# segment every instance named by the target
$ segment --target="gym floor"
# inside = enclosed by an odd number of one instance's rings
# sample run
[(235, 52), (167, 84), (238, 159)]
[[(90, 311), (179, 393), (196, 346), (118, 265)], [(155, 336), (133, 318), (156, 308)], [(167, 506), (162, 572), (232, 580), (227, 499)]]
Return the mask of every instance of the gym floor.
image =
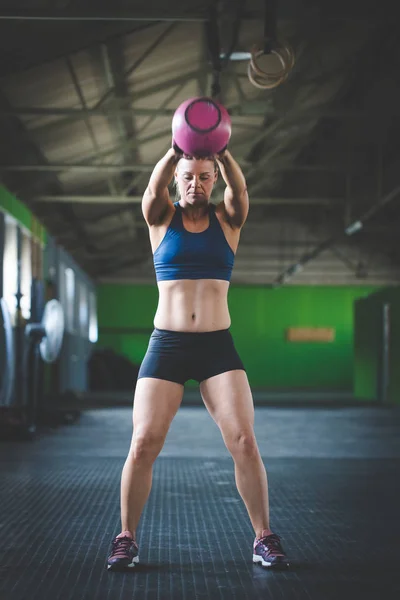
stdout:
[(164, 450), (155, 464), (153, 489), (138, 531), (141, 564), (131, 573), (108, 573), (105, 565), (111, 539), (119, 532), (119, 481), (131, 434), (131, 412), (128, 407), (84, 412), (77, 424), (41, 433), (34, 442), (1, 442), (0, 447), (0, 504), (1, 508), (0, 593), (1, 600), (120, 600), (136, 598), (142, 600), (249, 599), (304, 599), (326, 600), (342, 598), (400, 598), (399, 558), (400, 524), (400, 464), (400, 409), (363, 406), (260, 407), (256, 409), (256, 434), (269, 478), (272, 529), (282, 536), (283, 545), (292, 562), (290, 571), (271, 572), (251, 563), (253, 532), (234, 482), (233, 465), (215, 425), (204, 408), (183, 405), (174, 420)]

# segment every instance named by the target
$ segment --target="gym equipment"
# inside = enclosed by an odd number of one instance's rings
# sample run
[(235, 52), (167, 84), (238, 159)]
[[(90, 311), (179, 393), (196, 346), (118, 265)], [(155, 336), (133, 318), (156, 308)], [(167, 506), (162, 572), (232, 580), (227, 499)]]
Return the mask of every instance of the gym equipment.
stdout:
[(121, 354), (119, 354), (110, 348), (94, 348), (89, 359), (88, 364), (89, 388), (90, 392), (101, 392), (110, 391), (111, 394), (116, 391), (129, 392), (135, 387), (139, 370), (140, 364), (136, 364)]
[(211, 156), (220, 152), (227, 146), (231, 135), (231, 120), (227, 111), (224, 106), (213, 99), (208, 97), (195, 97), (184, 101), (175, 111), (172, 122), (172, 128), (173, 142), (186, 154), (192, 156)]
[(25, 329), (25, 336), (27, 340), (27, 345), (25, 349), (24, 362), (24, 372), (26, 379), (24, 387), (25, 424), (27, 435), (33, 437), (36, 430), (36, 416), (39, 392), (40, 356), (45, 363), (53, 363), (57, 358), (61, 349), (64, 333), (65, 320), (62, 306), (58, 300), (52, 299), (45, 304), (41, 322), (28, 323)]
[(64, 320), (64, 314), (62, 306), (58, 300), (54, 299), (46, 303), (41, 323), (32, 323), (27, 325), (25, 333), (27, 337), (31, 336), (40, 338), (40, 354), (43, 360), (48, 363), (54, 362), (58, 356), (61, 348), (63, 338), (65, 321)]
[(8, 407), (12, 400), (13, 388), (15, 373), (15, 355), (13, 333), (11, 319), (7, 305), (3, 297), (0, 300), (0, 407)]
[(22, 367), (18, 373), (16, 367), (17, 347), (14, 340), (20, 334), (19, 327), (13, 329), (8, 309), (4, 298), (0, 300), (1, 311), (0, 322), (0, 407), (3, 410), (0, 425), (1, 434), (7, 437), (32, 440), (36, 432), (38, 398), (41, 391), (41, 380), (42, 372), (40, 358), (47, 363), (51, 363), (55, 361), (60, 353), (64, 331), (64, 311), (58, 300), (51, 300), (45, 304), (44, 309), (41, 305), (40, 288), (41, 282), (33, 281), (32, 290), (36, 290), (36, 300), (32, 304), (32, 315), (34, 319), (43, 314), (41, 321), (29, 323), (21, 331), (26, 343), (21, 342), (22, 354)]
[[(287, 42), (277, 43), (274, 48), (270, 48), (268, 52), (255, 46), (252, 48), (250, 61), (248, 65), (248, 76), (251, 83), (259, 89), (273, 89), (285, 81), (294, 65), (295, 60), (293, 51)], [(274, 56), (279, 62), (279, 69), (273, 68), (273, 61), (269, 60), (265, 61), (265, 56), (269, 57)], [(262, 70), (261, 65), (263, 59), (266, 64)]]
[(264, 20), (264, 40), (262, 46), (253, 46), (251, 53), (251, 58), (248, 67), (248, 78), (253, 85), (260, 89), (273, 89), (285, 81), (294, 65), (295, 59), (293, 51), (289, 44), (277, 36), (277, 0), (264, 0), (265, 13)]

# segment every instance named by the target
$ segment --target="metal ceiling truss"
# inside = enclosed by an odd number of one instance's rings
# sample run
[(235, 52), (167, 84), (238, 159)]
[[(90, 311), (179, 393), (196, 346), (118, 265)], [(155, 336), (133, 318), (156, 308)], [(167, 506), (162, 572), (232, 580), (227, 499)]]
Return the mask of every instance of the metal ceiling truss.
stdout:
[[(115, 258), (120, 258), (122, 251), (121, 246), (127, 246), (130, 254), (132, 250), (132, 243), (127, 226), (123, 227), (119, 226), (118, 228), (113, 228), (111, 231), (107, 230), (107, 239), (112, 236), (114, 236), (113, 242), (110, 244), (105, 246), (101, 246), (95, 253), (87, 251), (86, 247), (81, 243), (74, 241), (73, 246), (74, 251), (85, 252), (85, 258), (93, 260), (102, 260), (105, 258), (113, 258), (111, 254), (115, 251), (114, 259)], [(91, 234), (93, 237), (104, 242), (105, 236), (105, 231)], [(64, 244), (68, 244), (70, 240), (70, 236), (66, 234), (61, 234), (58, 239)], [(147, 226), (144, 222), (142, 229)], [(118, 239), (116, 242), (115, 240), (118, 235)]]
[[(117, 110), (113, 114), (108, 116), (112, 131), (117, 131), (117, 137), (121, 140), (128, 140), (134, 138), (137, 134), (134, 122), (134, 115), (132, 111), (130, 115), (122, 115), (119, 109), (117, 100), (122, 96), (126, 97), (126, 82), (124, 77), (122, 64), (123, 58), (119, 41), (115, 41), (112, 45), (107, 44), (101, 45), (102, 65), (104, 69), (104, 74), (109, 90), (112, 89), (113, 96), (112, 103), (117, 105)], [(122, 150), (123, 162), (127, 164), (138, 162), (138, 152), (133, 148), (126, 144)], [(122, 187), (121, 182), (119, 182), (119, 194)], [(120, 176), (124, 174), (121, 171)]]
[[(146, 137), (140, 139), (135, 135), (130, 136), (127, 138), (123, 138), (119, 144), (110, 149), (104, 150), (91, 156), (83, 158), (80, 164), (86, 164), (99, 159), (108, 157), (121, 152), (128, 148), (132, 149), (136, 149), (145, 143), (160, 139), (167, 136), (170, 137), (171, 133), (170, 125), (168, 128), (154, 133)], [(174, 86), (173, 96), (178, 93), (176, 88), (180, 88), (192, 78), (196, 78), (198, 70), (195, 71), (185, 76), (182, 75), (176, 78), (168, 80), (168, 82), (157, 86), (152, 86), (153, 93), (159, 92), (162, 89), (169, 89)], [(146, 95), (143, 91), (138, 94), (135, 94), (135, 98)], [(126, 189), (132, 189), (132, 182)], [(132, 110), (130, 114), (132, 115)]]
[[(58, 214), (64, 222), (69, 225), (75, 238), (85, 249), (86, 253), (95, 253), (100, 250), (90, 240), (83, 224), (76, 215), (71, 204), (60, 203), (56, 209)], [(33, 141), (29, 133), (22, 122), (19, 125), (22, 134), (20, 142), (27, 144), (29, 143), (29, 147), (36, 153), (38, 160), (43, 166), (47, 166), (45, 157), (38, 146)], [(23, 200), (29, 200), (29, 206), (32, 202), (32, 193), (17, 191), (10, 189), (15, 193)], [(7, 100), (2, 96), (0, 96), (0, 101), (3, 106), (5, 105), (7, 110), (11, 109)], [(55, 185), (61, 190), (61, 185), (58, 179), (53, 175), (54, 179), (53, 190)], [(38, 216), (43, 219), (46, 226), (48, 214), (41, 216), (39, 212)], [(49, 228), (51, 229), (51, 224)]]
[[(142, 196), (128, 196), (90, 195), (36, 195), (30, 199), (35, 202), (46, 203), (75, 203), (98, 204), (140, 204), (142, 201)], [(271, 205), (316, 206), (333, 206), (342, 205), (345, 199), (339, 198), (311, 198), (307, 197), (303, 198), (268, 197), (264, 198), (260, 197), (251, 198), (251, 205)]]
[(391, 202), (399, 197), (400, 193), (400, 186), (397, 186), (389, 193), (382, 198), (372, 206), (361, 216), (347, 227), (339, 234), (334, 235), (319, 244), (312, 250), (301, 256), (297, 262), (292, 264), (279, 275), (274, 282), (274, 286), (282, 285), (299, 272), (303, 270), (304, 266), (319, 256), (324, 251), (331, 248), (333, 245), (349, 236), (356, 234), (363, 229), (364, 223), (373, 217)]
[[(72, 225), (76, 233), (77, 238), (83, 240), (89, 249), (91, 246), (83, 226), (77, 219), (70, 205), (59, 205), (56, 210), (62, 216), (63, 220)], [(32, 140), (23, 123), (19, 123), (19, 129), (22, 131), (21, 142), (23, 138), (25, 144), (29, 144), (29, 148), (33, 150), (38, 160), (41, 164), (46, 164), (46, 159), (40, 149)], [(4, 106), (8, 110), (11, 108), (8, 101), (0, 91), (0, 105)], [(61, 188), (58, 178), (54, 177), (54, 183), (57, 188)], [(18, 194), (24, 201), (28, 198), (24, 195)], [(15, 194), (15, 190), (12, 190)]]
[[(171, 127), (169, 127), (151, 134), (143, 138), (137, 138), (134, 136), (130, 139), (124, 139), (118, 144), (112, 147), (93, 154), (81, 159), (80, 164), (84, 165), (89, 163), (90, 165), (95, 161), (112, 156), (121, 152), (126, 148), (137, 149), (142, 145), (148, 143), (164, 138), (171, 135)], [(102, 164), (97, 165), (102, 167)]]
[[(83, 119), (85, 114), (82, 108), (72, 107), (59, 107), (21, 106), (0, 109), (0, 117), (13, 116), (27, 117), (31, 116), (68, 117), (67, 121), (58, 121), (59, 125), (69, 124), (73, 121)], [(314, 117), (323, 118), (329, 118), (342, 120), (349, 119), (363, 120), (367, 121), (372, 119), (377, 120), (377, 111), (328, 109), (315, 108), (296, 108), (296, 118), (307, 120)], [(92, 116), (107, 116), (116, 112), (122, 115), (130, 116), (133, 110), (137, 116), (161, 116), (171, 118), (176, 109), (143, 107), (127, 108), (111, 106), (87, 107), (86, 113)], [(122, 103), (126, 105), (126, 100), (135, 101), (143, 99), (159, 91), (164, 91), (179, 84), (183, 81), (187, 83), (191, 79), (198, 78), (204, 71), (198, 69), (137, 92), (126, 98), (121, 98)], [(231, 117), (240, 116), (253, 117), (265, 116), (268, 111), (269, 106), (266, 101), (252, 100), (244, 100), (243, 102), (227, 107)], [(287, 116), (291, 111), (275, 108), (271, 112), (271, 116)], [(390, 110), (383, 116), (387, 117), (400, 117), (400, 110)], [(232, 79), (236, 79), (237, 73), (227, 73)], [(40, 130), (41, 126), (36, 128)]]
[[(171, 94), (169, 94), (162, 104), (160, 108), (163, 109), (172, 101), (176, 98), (176, 97), (186, 85), (186, 81), (182, 81), (179, 85), (174, 88)], [(126, 186), (123, 192), (124, 195), (128, 195), (132, 190), (135, 190), (138, 184), (142, 177), (143, 171), (139, 170), (137, 175), (130, 181), (129, 185)], [(138, 132), (138, 134), (143, 134), (146, 130), (154, 121), (157, 117), (157, 115), (152, 115), (141, 128)], [(153, 167), (150, 172), (153, 170), (154, 166)], [(168, 147), (170, 144), (168, 142)]]
[[(206, 21), (208, 17), (206, 12), (201, 12), (197, 11), (191, 15), (186, 13), (182, 10), (178, 12), (168, 11), (161, 11), (156, 14), (137, 9), (131, 10), (113, 8), (112, 10), (99, 7), (95, 12), (84, 8), (64, 9), (42, 9), (38, 8), (30, 9), (1, 9), (0, 16), (0, 20), (9, 21), (34, 21), (38, 22), (45, 21), (75, 21), (79, 22), (88, 21), (93, 22), (104, 21), (108, 22), (112, 21), (153, 22), (201, 22)], [(247, 18), (254, 18), (254, 15), (248, 15)]]
[[(166, 28), (149, 46), (137, 60), (125, 71), (119, 73), (118, 84), (111, 85), (105, 94), (98, 100), (94, 106), (94, 110), (99, 109), (107, 100), (111, 95), (116, 94), (121, 85), (121, 82), (125, 81), (154, 51), (175, 28), (176, 25), (174, 23)], [(119, 45), (121, 43), (119, 39), (118, 41)], [(124, 95), (126, 98), (126, 92)]]
[[(97, 241), (104, 241), (104, 233), (90, 232), (96, 239), (96, 245), (88, 237), (88, 231), (73, 210), (73, 203), (100, 205), (119, 205), (128, 207), (112, 209), (113, 214), (118, 213), (122, 217), (132, 206), (141, 204), (142, 196), (137, 193), (137, 187), (144, 174), (152, 171), (153, 165), (139, 164), (138, 149), (144, 144), (168, 138), (170, 143), (171, 131), (170, 127), (152, 133), (146, 137), (145, 133), (157, 117), (172, 117), (174, 113), (168, 106), (192, 78), (204, 84), (208, 81), (209, 66), (205, 63), (200, 68), (165, 81), (152, 83), (145, 89), (130, 94), (126, 80), (174, 30), (178, 22), (191, 21), (209, 23), (210, 14), (207, 7), (188, 14), (179, 11), (154, 14), (103, 9), (99, 5), (95, 15), (84, 8), (71, 10), (0, 10), (0, 20), (120, 21), (147, 21), (151, 23), (168, 23), (159, 36), (152, 41), (138, 59), (125, 70), (121, 40), (99, 46), (107, 89), (92, 106), (87, 105), (71, 56), (67, 56), (65, 60), (81, 107), (0, 107), (0, 116), (25, 117), (60, 117), (57, 121), (35, 126), (34, 119), (26, 122), (28, 139), (30, 129), (42, 135), (81, 120), (85, 123), (94, 151), (91, 155), (75, 160), (75, 164), (48, 165), (42, 156), (38, 165), (2, 165), (0, 170), (5, 172), (64, 173), (101, 172), (108, 183), (109, 194), (31, 194), (30, 201), (42, 206), (46, 203), (56, 203), (65, 219), (75, 229), (60, 233), (60, 238), (69, 238), (72, 233), (77, 241), (71, 251), (82, 250), (84, 262), (89, 261), (91, 274), (102, 275), (140, 264), (148, 259), (147, 247), (142, 242), (144, 222), (136, 223), (134, 214), (129, 210), (130, 218), (106, 233), (117, 237), (133, 227), (141, 229), (134, 257), (118, 262), (119, 256), (112, 256), (112, 250), (120, 250), (121, 239), (106, 248), (97, 245)], [(238, 91), (239, 102), (229, 108), (235, 128), (235, 116), (264, 117), (265, 126), (259, 134), (251, 137), (249, 144), (242, 144), (242, 148), (247, 149), (246, 156), (238, 159), (243, 164), (246, 178), (250, 182), (249, 191), (252, 205), (269, 206), (322, 206), (349, 210), (350, 194), (348, 188), (344, 198), (257, 197), (262, 187), (266, 190), (273, 180), (274, 173), (293, 170), (315, 172), (346, 172), (346, 168), (320, 165), (290, 165), (298, 151), (297, 144), (292, 153), (286, 153), (278, 167), (272, 167), (270, 175), (264, 167), (275, 157), (282, 154), (296, 136), (289, 129), (293, 123), (300, 127), (302, 137), (306, 128), (313, 128), (322, 117), (366, 121), (376, 118), (376, 114), (360, 111), (331, 110), (324, 108), (304, 108), (296, 105), (291, 110), (280, 110), (267, 101), (247, 101), (242, 89), (239, 74), (225, 70), (224, 74)], [(360, 230), (364, 222), (397, 196), (400, 191), (399, 187), (366, 212), (363, 218), (350, 224), (340, 236), (335, 235), (320, 243), (277, 277), (274, 285), (281, 285), (326, 249), (332, 250), (354, 273), (358, 267), (333, 245), (345, 235), (351, 235)], [(92, 119), (99, 116), (109, 119), (118, 141), (112, 148), (101, 147), (97, 139)], [(171, 91), (158, 108), (131, 106), (161, 91)], [(137, 132), (134, 120), (135, 116), (149, 116), (143, 126)], [(326, 17), (330, 19), (338, 6), (328, 6)], [(89, 221), (95, 223), (111, 217), (109, 213)], [(276, 133), (285, 130), (288, 136), (273, 140)], [(256, 14), (247, 12), (241, 15), (242, 19), (254, 18)], [(257, 161), (253, 160), (254, 151), (260, 150)], [(264, 144), (267, 139), (272, 140), (272, 148)], [(122, 158), (122, 165), (114, 163)], [(303, 6), (305, 16), (309, 9)], [(111, 158), (114, 164), (105, 164)]]
[[(184, 4), (178, 9), (172, 7), (167, 10), (152, 10), (135, 7), (130, 9), (117, 7), (105, 8), (99, 4), (95, 11), (85, 6), (70, 8), (2, 8), (0, 14), (0, 20), (11, 21), (76, 21), (80, 22), (85, 21), (96, 22), (100, 21), (167, 22), (204, 22), (208, 20), (208, 13), (204, 2), (194, 7), (183, 9)], [(312, 14), (316, 20), (347, 20), (390, 21), (396, 14), (393, 4), (389, 5), (391, 10), (382, 10), (382, 3), (374, 3), (368, 2), (352, 4), (348, 2), (338, 1), (334, 3), (328, 3), (319, 9), (317, 4), (301, 0), (296, 3), (288, 2), (279, 4), (278, 19), (283, 20), (298, 20)], [(263, 20), (264, 12), (261, 7), (256, 10), (244, 10), (243, 19), (248, 20)]]
[[(90, 116), (87, 111), (87, 104), (79, 81), (71, 58), (67, 56), (66, 62), (75, 90), (79, 98), (82, 108), (84, 121), (88, 130), (91, 141), (96, 153), (100, 152), (100, 146), (96, 138), (95, 132), (91, 122)], [(112, 177), (108, 177), (107, 180), (110, 194), (117, 194), (117, 186)]]
[[(122, 164), (91, 164), (87, 165), (81, 164), (67, 164), (29, 165), (22, 164), (18, 165), (0, 165), (0, 171), (17, 172), (74, 172), (78, 173), (93, 172), (115, 173), (116, 174), (125, 172), (129, 173), (136, 172), (151, 173), (154, 168), (154, 164), (148, 164), (138, 163), (130, 165)], [(346, 167), (339, 165), (340, 166), (331, 165), (295, 164), (291, 165), (282, 165), (282, 170), (286, 171), (303, 172), (328, 172), (347, 173)], [(240, 158), (236, 159), (242, 164), (247, 164), (244, 158)]]
[[(139, 101), (146, 98), (150, 95), (167, 90), (183, 83), (187, 83), (191, 79), (196, 79), (199, 75), (201, 69), (197, 69), (191, 72), (186, 73), (159, 83), (158, 85), (152, 85), (143, 90), (137, 91), (131, 96), (115, 98), (113, 103), (102, 104), (105, 94), (97, 103), (101, 102), (100, 106), (87, 107), (87, 114), (93, 116), (108, 117), (113, 116), (116, 112), (121, 117), (132, 117), (133, 111), (136, 116), (165, 116), (172, 117), (174, 111), (168, 110), (159, 113), (157, 109), (149, 108), (145, 107), (141, 108), (131, 107), (130, 103)], [(44, 135), (56, 129), (68, 126), (85, 117), (82, 108), (72, 107), (59, 108), (59, 107), (20, 107), (1, 112), (0, 110), (0, 116), (6, 116), (33, 117), (38, 116), (61, 117), (56, 121), (37, 126), (34, 123), (28, 122), (30, 128)]]

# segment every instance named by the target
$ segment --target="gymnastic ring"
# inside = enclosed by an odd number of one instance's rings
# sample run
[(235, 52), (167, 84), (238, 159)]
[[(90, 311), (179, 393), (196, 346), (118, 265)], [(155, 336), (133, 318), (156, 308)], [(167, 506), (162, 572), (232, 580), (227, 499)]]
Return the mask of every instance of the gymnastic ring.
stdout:
[(260, 50), (258, 47), (254, 46), (251, 51), (251, 58), (248, 67), (248, 76), (251, 83), (260, 89), (273, 89), (285, 81), (294, 64), (295, 60), (294, 53), (290, 45), (286, 43), (280, 43), (276, 42), (276, 47), (271, 49), (271, 53), (275, 54), (282, 65), (282, 69), (275, 73), (268, 73), (262, 70), (257, 63), (257, 58), (267, 53), (263, 50)]
[(281, 48), (287, 55), (287, 69), (290, 71), (293, 67), (295, 63), (295, 55), (293, 50), (291, 46), (287, 43), (284, 43)]
[[(260, 89), (273, 89), (283, 82), (287, 78), (289, 71), (285, 68), (280, 71), (280, 72), (272, 74), (267, 74), (258, 67), (254, 70), (254, 62), (252, 59), (248, 65), (248, 76), (251, 83)], [(278, 57), (282, 65), (286, 65), (281, 55), (275, 51), (273, 51)], [(263, 54), (265, 52), (253, 50), (255, 58)]]
[(282, 67), (281, 71), (274, 73), (268, 73), (262, 70), (257, 64), (256, 59), (260, 57), (266, 55), (264, 51), (253, 47), (251, 50), (251, 57), (250, 62), (252, 69), (255, 73), (261, 77), (265, 78), (274, 79), (279, 79), (288, 71), (286, 62), (278, 50), (274, 49), (271, 50), (271, 54), (273, 54), (277, 57), (280, 62)]
[[(291, 70), (293, 67), (295, 62), (295, 58), (293, 50), (290, 45), (286, 42), (282, 43), (277, 42), (275, 48), (271, 48), (271, 52), (278, 56), (284, 70)], [(265, 50), (260, 50), (258, 47), (254, 46), (251, 50), (251, 58), (252, 66), (253, 70), (261, 76), (268, 76), (272, 75), (264, 71), (257, 65), (256, 59), (261, 56), (266, 54)]]
[(248, 77), (251, 83), (256, 87), (260, 89), (272, 89), (276, 87), (282, 83), (287, 78), (288, 74), (286, 71), (281, 77), (274, 80), (265, 77), (261, 77), (253, 71), (251, 63), (249, 62), (247, 71)]

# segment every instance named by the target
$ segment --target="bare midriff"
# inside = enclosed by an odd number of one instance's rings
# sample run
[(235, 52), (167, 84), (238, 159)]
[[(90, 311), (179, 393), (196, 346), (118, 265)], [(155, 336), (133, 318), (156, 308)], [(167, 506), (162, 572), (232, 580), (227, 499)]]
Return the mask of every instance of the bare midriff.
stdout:
[(159, 295), (159, 300), (154, 322), (154, 326), (159, 329), (186, 332), (207, 332), (221, 330), (229, 328), (231, 323), (227, 300), (229, 281), (209, 279), (192, 280), (186, 279), (181, 280), (162, 281), (158, 283)]

